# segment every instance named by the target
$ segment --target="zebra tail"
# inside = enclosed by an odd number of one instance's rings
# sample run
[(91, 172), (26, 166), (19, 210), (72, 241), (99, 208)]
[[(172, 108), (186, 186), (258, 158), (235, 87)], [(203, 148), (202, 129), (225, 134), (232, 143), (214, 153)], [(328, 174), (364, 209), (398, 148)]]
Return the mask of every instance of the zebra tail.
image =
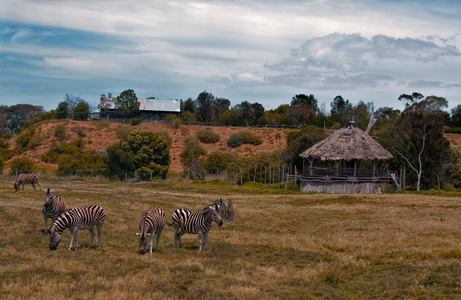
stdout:
[(168, 226), (173, 227), (173, 224), (171, 223), (165, 222)]

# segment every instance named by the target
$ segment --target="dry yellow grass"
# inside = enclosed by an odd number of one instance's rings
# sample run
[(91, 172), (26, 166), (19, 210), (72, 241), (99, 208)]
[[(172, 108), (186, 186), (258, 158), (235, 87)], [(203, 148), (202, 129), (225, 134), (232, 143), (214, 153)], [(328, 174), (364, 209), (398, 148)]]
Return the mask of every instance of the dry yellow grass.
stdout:
[[(30, 186), (26, 186), (25, 191), (14, 193), (12, 177), (0, 175), (0, 299), (89, 299), (134, 299), (138, 298), (167, 299), (396, 299), (461, 299), (461, 198), (411, 194), (372, 195), (284, 194), (257, 194), (245, 189), (222, 184), (210, 185), (201, 183), (160, 181), (151, 183), (136, 184), (69, 178), (40, 177), (42, 188), (51, 186), (69, 207), (98, 204), (105, 209), (107, 215), (102, 237), (103, 250), (96, 248), (88, 249), (89, 231), (80, 231), (78, 237), (83, 250), (67, 251), (71, 233), (66, 229), (57, 251), (48, 251), (49, 236), (43, 233), (43, 218), (41, 212), (45, 194), (39, 190), (35, 194)], [(174, 248), (173, 229), (166, 226), (160, 241), (160, 251), (144, 255), (138, 255), (138, 240), (135, 234), (141, 214), (148, 208), (155, 206), (165, 209), (168, 223), (174, 210), (183, 207), (198, 211), (217, 197), (232, 198), (236, 215), (236, 223), (226, 223), (220, 228), (215, 223), (209, 235), (205, 251), (199, 252), (197, 235), (187, 235), (183, 237), (184, 248)]]

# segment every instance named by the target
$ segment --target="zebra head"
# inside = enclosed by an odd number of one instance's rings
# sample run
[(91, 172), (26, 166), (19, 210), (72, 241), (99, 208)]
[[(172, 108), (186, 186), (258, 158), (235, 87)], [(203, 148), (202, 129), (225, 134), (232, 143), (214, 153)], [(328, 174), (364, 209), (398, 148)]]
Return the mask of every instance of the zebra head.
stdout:
[(57, 249), (57, 245), (59, 244), (61, 240), (61, 236), (59, 232), (52, 226), (51, 227), (49, 231), (50, 233), (50, 240), (49, 249), (51, 250), (55, 250)]
[(15, 192), (19, 191), (20, 187), (19, 183), (16, 181), (14, 184)]
[(140, 237), (139, 240), (139, 253), (141, 254), (145, 254), (146, 250), (147, 242), (148, 238), (146, 238), (152, 234), (149, 233), (145, 234), (139, 233), (135, 233)]
[(44, 189), (45, 193), (45, 205), (48, 205), (52, 203), (53, 197), (52, 192), (55, 190), (48, 188), (46, 189)]
[(208, 206), (210, 211), (212, 211), (212, 220), (218, 224), (218, 226), (222, 226), (223, 224), (222, 218), (219, 212), (219, 208), (217, 204), (213, 204), (209, 206)]

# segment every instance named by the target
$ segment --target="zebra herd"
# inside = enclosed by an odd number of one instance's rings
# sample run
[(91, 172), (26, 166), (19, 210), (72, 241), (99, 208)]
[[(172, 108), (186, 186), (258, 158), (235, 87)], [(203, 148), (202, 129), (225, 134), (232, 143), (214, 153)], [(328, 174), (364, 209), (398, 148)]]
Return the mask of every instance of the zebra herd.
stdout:
[[(222, 198), (205, 207), (199, 212), (194, 212), (187, 209), (177, 209), (172, 216), (172, 224), (165, 222), (165, 213), (161, 208), (154, 207), (143, 213), (139, 221), (139, 228), (140, 232), (135, 234), (139, 236), (139, 254), (145, 254), (147, 245), (147, 241), (150, 236), (150, 254), (152, 254), (153, 242), (154, 235), (156, 235), (156, 249), (159, 250), (159, 240), (162, 232), (166, 224), (174, 229), (174, 241), (175, 247), (182, 247), (181, 237), (186, 233), (193, 234), (198, 234), (199, 246), (200, 251), (205, 249), (205, 243), (213, 221), (222, 226), (223, 220), (220, 214), (220, 209), (222, 205)], [(79, 249), (78, 248), (77, 232), (81, 229), (89, 230), (91, 239), (88, 247), (92, 247), (95, 234), (93, 228), (96, 226), (98, 230), (98, 245), (101, 249), (101, 234), (106, 215), (104, 209), (97, 205), (91, 205), (83, 207), (77, 207), (66, 210), (64, 202), (59, 196), (53, 196), (53, 189), (45, 188), (45, 200), (42, 211), (45, 223), (45, 234), (48, 230), (47, 219), (52, 218), (52, 224), (49, 228), (50, 239), (49, 250), (56, 250), (61, 240), (61, 234), (67, 227), (71, 232), (71, 239), (68, 250), (72, 249), (73, 242), (75, 241), (75, 250)], [(19, 174), (14, 184), (15, 190), (18, 191), (20, 185), (28, 184), (32, 184), (35, 192), (35, 184), (39, 185), (37, 176), (34, 174)]]

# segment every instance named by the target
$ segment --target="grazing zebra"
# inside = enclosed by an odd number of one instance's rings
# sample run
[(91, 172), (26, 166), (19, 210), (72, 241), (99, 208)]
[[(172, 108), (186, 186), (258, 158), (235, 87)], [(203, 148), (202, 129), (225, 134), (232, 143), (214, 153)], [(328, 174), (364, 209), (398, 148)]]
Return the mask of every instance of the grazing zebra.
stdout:
[(62, 199), (58, 196), (54, 196), (52, 195), (53, 189), (47, 188), (48, 189), (44, 189), (45, 193), (45, 202), (42, 211), (45, 223), (45, 233), (47, 233), (48, 226), (47, 223), (47, 218), (51, 218), (53, 222), (59, 215), (65, 211), (65, 205)]
[(172, 224), (166, 223), (170, 226), (174, 226), (174, 236), (175, 248), (177, 245), (177, 241), (179, 241), (179, 247), (182, 247), (181, 237), (186, 233), (194, 234), (198, 234), (199, 244), (199, 250), (205, 249), (205, 245), (207, 236), (211, 227), (212, 220), (214, 221), (220, 226), (222, 226), (223, 222), (221, 217), (218, 211), (218, 205), (210, 205), (203, 210), (199, 212), (193, 212), (189, 210), (185, 209), (179, 209), (174, 212), (172, 216)]
[(135, 234), (140, 236), (139, 243), (140, 248), (139, 252), (145, 255), (147, 242), (147, 237), (150, 236), (150, 254), (152, 254), (153, 240), (155, 234), (157, 234), (156, 242), (157, 244), (157, 252), (159, 249), (159, 241), (162, 231), (165, 226), (165, 214), (163, 210), (159, 208), (154, 207), (146, 211), (141, 217), (139, 224), (140, 233)]
[(89, 246), (91, 249), (95, 234), (93, 228), (96, 225), (98, 229), (98, 240), (99, 248), (101, 248), (101, 233), (105, 218), (105, 212), (99, 205), (92, 205), (84, 207), (73, 208), (63, 213), (55, 219), (50, 228), (50, 239), (49, 250), (56, 250), (57, 246), (61, 240), (61, 234), (66, 228), (70, 229), (72, 234), (70, 244), (68, 250), (71, 250), (74, 239), (76, 244), (75, 250), (78, 250), (78, 245), (77, 234), (79, 229), (88, 229), (90, 233), (91, 239)]
[(14, 183), (14, 187), (16, 192), (19, 191), (21, 184), (24, 191), (24, 185), (27, 184), (31, 184), (34, 190), (35, 193), (36, 189), (36, 184), (39, 185), (37, 175), (33, 174), (28, 174), (22, 173), (18, 175)]

